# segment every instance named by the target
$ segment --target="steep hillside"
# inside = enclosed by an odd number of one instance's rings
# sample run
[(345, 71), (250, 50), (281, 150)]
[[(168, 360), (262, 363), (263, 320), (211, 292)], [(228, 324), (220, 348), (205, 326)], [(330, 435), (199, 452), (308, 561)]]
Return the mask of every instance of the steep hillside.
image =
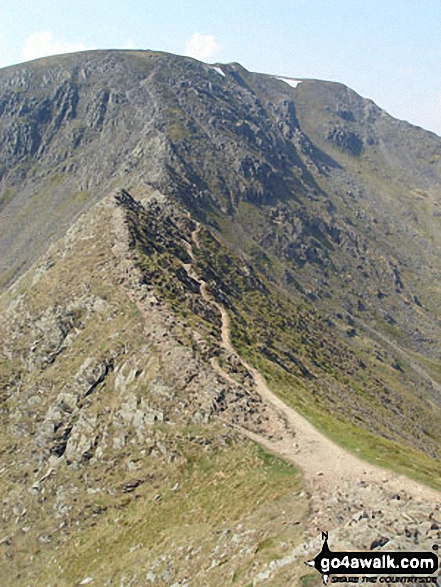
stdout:
[(0, 489), (3, 500), (2, 575), (11, 577), (10, 585), (221, 585), (318, 585), (319, 579), (305, 572), (303, 561), (319, 548), (319, 529), (330, 528), (336, 547), (368, 549), (384, 535), (399, 548), (430, 548), (439, 537), (439, 495), (427, 487), (441, 488), (440, 252), (441, 138), (396, 119), (342, 85), (308, 79), (292, 85), (277, 77), (249, 72), (237, 64), (211, 66), (188, 58), (146, 51), (96, 51), (50, 58), (0, 70), (0, 401)]
[[(435, 504), (439, 494), (358, 460), (329, 442), (272, 395), (257, 372), (225, 340), (225, 308), (229, 308), (233, 326), (236, 303), (242, 312), (239, 293), (244, 275), (235, 277), (231, 308), (216, 287), (211, 256), (213, 236), (156, 191), (139, 203), (124, 192), (109, 197), (76, 223), (2, 298), (2, 358), (1, 463), (0, 486), (3, 502), (2, 573), (11, 587), (25, 585), (193, 585), (320, 585), (321, 578), (305, 571), (304, 561), (320, 549), (320, 529), (329, 527), (335, 548), (368, 549), (385, 535), (394, 549), (429, 549), (439, 535), (440, 506)], [(392, 443), (376, 441), (370, 446), (384, 463), (433, 483), (440, 473), (435, 461)], [(269, 361), (261, 365), (274, 391), (283, 392)], [(251, 267), (245, 265), (245, 281), (251, 279)], [(237, 349), (248, 349), (236, 335)], [(314, 394), (303, 403), (314, 407)], [(223, 253), (219, 251), (218, 261), (223, 267)], [(358, 433), (351, 442), (365, 440)], [(232, 257), (228, 264), (239, 269)], [(255, 291), (263, 286), (255, 279)]]
[(122, 210), (112, 200), (76, 226), (2, 299), (2, 330), (1, 491), (3, 504), (1, 577), (9, 577), (7, 585), (74, 585), (91, 576), (97, 585), (124, 584), (133, 579), (138, 584), (185, 584), (185, 577), (198, 578), (194, 585), (218, 584), (224, 574), (245, 578), (266, 561), (269, 551), (275, 555), (299, 543), (302, 534), (299, 525), (307, 509), (298, 472), (292, 466), (269, 455), (226, 424), (234, 422), (265, 436), (270, 414), (251, 387), (227, 381), (216, 372), (206, 358), (207, 345), (196, 329), (176, 316), (150, 286), (143, 285), (131, 258)]

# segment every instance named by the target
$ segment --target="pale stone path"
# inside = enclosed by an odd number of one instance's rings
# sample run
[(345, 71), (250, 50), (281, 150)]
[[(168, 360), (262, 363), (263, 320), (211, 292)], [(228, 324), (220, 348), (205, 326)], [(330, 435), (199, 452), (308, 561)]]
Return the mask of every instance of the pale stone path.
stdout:
[[(250, 438), (281, 457), (292, 462), (301, 469), (309, 487), (315, 491), (320, 488), (330, 490), (337, 488), (343, 483), (353, 480), (358, 482), (362, 480), (370, 484), (382, 485), (386, 484), (389, 491), (405, 490), (407, 494), (433, 504), (440, 501), (441, 494), (437, 491), (408, 478), (365, 462), (338, 445), (321, 433), (308, 421), (285, 403), (270, 390), (261, 374), (237, 353), (231, 342), (229, 316), (224, 307), (213, 298), (205, 281), (199, 278), (194, 269), (196, 262), (193, 246), (199, 247), (198, 234), (201, 228), (199, 224), (192, 234), (193, 245), (187, 243), (187, 249), (193, 263), (184, 265), (185, 269), (199, 284), (202, 297), (217, 308), (222, 318), (221, 345), (228, 354), (234, 355), (251, 374), (255, 384), (255, 389), (265, 403), (272, 407), (294, 433), (294, 439), (292, 434), (287, 434), (279, 440), (271, 440), (262, 435), (240, 428), (240, 430)], [(219, 374), (231, 383), (232, 377), (220, 366), (214, 357), (211, 362)], [(276, 436), (280, 437), (280, 427)]]
[[(190, 257), (189, 262), (183, 265), (189, 275), (199, 283), (201, 296), (208, 303), (216, 307), (221, 317), (221, 347), (236, 365), (240, 364), (252, 375), (254, 391), (263, 398), (262, 423), (257, 433), (234, 424), (228, 410), (221, 417), (226, 425), (237, 430), (272, 453), (292, 463), (302, 471), (308, 511), (301, 523), (302, 527), (302, 541), (256, 569), (250, 585), (260, 587), (271, 581), (271, 585), (300, 585), (300, 578), (306, 574), (304, 562), (317, 554), (321, 547), (321, 531), (329, 531), (332, 550), (370, 550), (376, 538), (387, 537), (386, 550), (431, 550), (435, 543), (441, 544), (441, 504), (440, 493), (406, 478), (367, 463), (341, 448), (315, 429), (310, 423), (285, 404), (270, 390), (263, 377), (237, 353), (231, 342), (229, 316), (222, 304), (215, 301), (207, 283), (197, 275), (197, 261), (194, 251), (200, 247), (198, 236), (201, 226), (197, 225), (189, 242), (184, 242)], [(237, 386), (238, 382), (233, 375), (220, 365), (216, 356), (209, 360), (215, 372), (232, 386)], [(118, 211), (120, 237), (116, 239), (118, 246), (127, 245), (123, 215)], [(133, 263), (128, 249), (122, 257), (123, 269), (130, 279)], [(130, 285), (135, 289), (139, 279), (135, 274)], [(151, 313), (142, 312), (145, 320), (152, 320)], [(157, 329), (165, 328), (161, 320)]]

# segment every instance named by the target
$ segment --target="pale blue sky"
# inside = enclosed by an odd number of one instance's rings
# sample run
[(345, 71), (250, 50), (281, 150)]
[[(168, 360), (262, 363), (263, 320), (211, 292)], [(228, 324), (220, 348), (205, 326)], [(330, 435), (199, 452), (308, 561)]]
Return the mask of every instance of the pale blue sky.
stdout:
[(393, 115), (441, 134), (441, 0), (252, 0), (221, 0), (216, 3), (196, 0), (0, 0), (0, 65), (8, 65), (41, 55), (85, 48), (132, 48), (161, 50), (181, 54), (190, 54), (203, 60), (225, 62), (238, 61), (250, 70), (296, 77), (311, 77), (342, 82), (374, 101)]

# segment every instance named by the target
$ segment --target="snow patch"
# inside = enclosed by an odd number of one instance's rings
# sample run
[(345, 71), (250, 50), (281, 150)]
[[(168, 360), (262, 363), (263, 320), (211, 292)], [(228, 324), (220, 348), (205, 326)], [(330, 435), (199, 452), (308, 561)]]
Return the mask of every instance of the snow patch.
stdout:
[(212, 69), (224, 77), (225, 77), (225, 73), (223, 72), (221, 68), (213, 66)]
[(301, 80), (290, 78), (278, 77), (275, 79), (277, 79), (286, 83), (292, 87), (295, 88), (303, 81)]

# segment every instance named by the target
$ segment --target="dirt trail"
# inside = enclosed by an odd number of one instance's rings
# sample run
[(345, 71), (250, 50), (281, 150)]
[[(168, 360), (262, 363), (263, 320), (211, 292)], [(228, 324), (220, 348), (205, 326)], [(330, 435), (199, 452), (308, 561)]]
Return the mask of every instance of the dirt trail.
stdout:
[[(199, 226), (192, 232), (192, 244), (185, 243), (192, 262), (184, 265), (189, 275), (199, 283), (202, 299), (217, 307), (222, 319), (221, 338), (221, 345), (228, 354), (235, 356), (252, 375), (256, 390), (264, 401), (294, 433), (284, 435), (280, 440), (273, 440), (262, 435), (240, 428), (243, 433), (279, 456), (292, 462), (302, 470), (307, 484), (314, 491), (320, 488), (330, 490), (337, 488), (344, 482), (350, 481), (372, 483), (379, 485), (387, 484), (388, 490), (395, 491), (405, 490), (409, 495), (425, 501), (439, 502), (441, 494), (436, 491), (405, 477), (363, 461), (336, 444), (317, 430), (314, 426), (285, 403), (270, 390), (261, 374), (237, 353), (231, 342), (229, 317), (226, 309), (213, 298), (205, 281), (198, 277), (195, 270), (196, 262), (193, 246), (199, 247)], [(232, 378), (218, 363), (214, 357), (212, 363), (217, 372), (231, 383)]]

